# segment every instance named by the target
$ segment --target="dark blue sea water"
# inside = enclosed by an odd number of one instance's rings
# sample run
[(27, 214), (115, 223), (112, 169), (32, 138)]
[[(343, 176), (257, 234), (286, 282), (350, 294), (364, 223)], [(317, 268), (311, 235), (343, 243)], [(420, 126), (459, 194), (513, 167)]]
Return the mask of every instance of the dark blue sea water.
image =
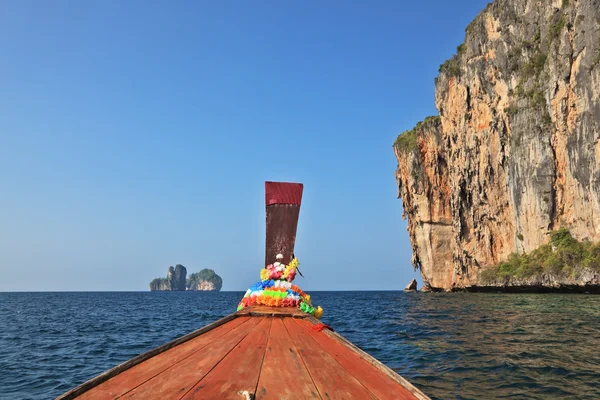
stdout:
[[(325, 307), (324, 321), (360, 347), (398, 372), (434, 399), (564, 399), (600, 399), (600, 296), (541, 294), (407, 294), (400, 292), (312, 292), (314, 302)], [(205, 325), (234, 311), (242, 293), (164, 292), (104, 293), (0, 293), (0, 399), (49, 399), (128, 359)]]

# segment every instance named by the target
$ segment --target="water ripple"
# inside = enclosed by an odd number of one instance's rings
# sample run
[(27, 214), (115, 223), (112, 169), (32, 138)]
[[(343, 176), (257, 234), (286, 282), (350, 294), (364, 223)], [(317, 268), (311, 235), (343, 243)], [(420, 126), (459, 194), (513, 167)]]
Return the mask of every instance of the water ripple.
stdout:
[[(324, 321), (353, 342), (398, 372), (434, 399), (560, 399), (564, 398), (593, 399), (600, 398), (600, 315), (600, 296), (545, 294), (407, 294), (400, 292), (312, 292), (313, 299), (327, 310)], [(46, 399), (51, 398), (124, 361), (203, 326), (233, 311), (243, 293), (181, 293), (142, 292), (138, 293), (0, 293), (0, 399)]]

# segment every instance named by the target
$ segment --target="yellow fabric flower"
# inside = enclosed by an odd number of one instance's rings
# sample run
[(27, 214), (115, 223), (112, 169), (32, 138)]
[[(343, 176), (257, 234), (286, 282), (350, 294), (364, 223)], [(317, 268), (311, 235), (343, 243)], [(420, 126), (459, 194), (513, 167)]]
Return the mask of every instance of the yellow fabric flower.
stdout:
[(260, 277), (261, 281), (264, 281), (269, 279), (269, 272), (266, 268), (262, 268), (260, 272)]
[(290, 261), (290, 262), (285, 268), (283, 274), (283, 278), (286, 279), (292, 271), (293, 271), (297, 268), (299, 264), (297, 259), (295, 258)]
[(323, 315), (324, 311), (321, 306), (318, 306), (317, 309), (314, 310), (313, 316), (318, 319), (320, 319)]
[(311, 305), (311, 299), (310, 295), (306, 294), (305, 295), (303, 298), (305, 303), (306, 302), (309, 305)]

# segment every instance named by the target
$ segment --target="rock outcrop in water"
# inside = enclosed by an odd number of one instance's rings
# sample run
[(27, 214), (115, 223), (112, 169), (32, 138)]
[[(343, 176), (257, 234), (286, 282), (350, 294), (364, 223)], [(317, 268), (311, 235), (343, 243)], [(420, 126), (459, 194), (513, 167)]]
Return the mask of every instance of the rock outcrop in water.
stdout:
[(220, 291), (222, 286), (222, 278), (216, 274), (214, 270), (210, 269), (204, 269), (199, 272), (191, 274), (186, 283), (187, 290), (212, 291)]
[(417, 283), (416, 279), (412, 279), (409, 283), (405, 288), (404, 291), (407, 292), (416, 292), (417, 290)]
[[(600, 242), (600, 0), (497, 0), (486, 7), (466, 29), (465, 42), (458, 47), (456, 55), (440, 66), (440, 73), (436, 80), (435, 103), (440, 116), (426, 118), (413, 129), (400, 135), (394, 146), (398, 164), (396, 176), (413, 251), (412, 265), (419, 269), (425, 284), (435, 290), (454, 290), (504, 286), (573, 287), (588, 287), (600, 284), (600, 273), (571, 260), (561, 260), (562, 266), (551, 274), (543, 264), (535, 278), (507, 274), (501, 282), (482, 278), (482, 272), (492, 268), (516, 254), (530, 254), (549, 242), (552, 233), (564, 227), (579, 241)], [(575, 280), (572, 271), (579, 271)]]
[(186, 281), (187, 269), (182, 265), (178, 264), (174, 267), (170, 265), (166, 278), (157, 278), (151, 281), (149, 286), (151, 291), (186, 291)]
[(176, 291), (186, 291), (186, 279), (187, 271), (185, 267), (179, 264), (177, 264), (175, 268), (171, 267), (169, 268), (168, 277), (170, 276), (171, 286), (171, 290)]
[(151, 281), (149, 285), (150, 291), (169, 291), (171, 290), (170, 281), (169, 281), (165, 278), (156, 278)]
[(174, 267), (170, 266), (166, 278), (157, 278), (151, 281), (149, 286), (151, 291), (184, 291), (188, 290), (193, 291), (220, 291), (222, 284), (222, 278), (211, 269), (204, 269), (197, 273), (192, 274), (186, 280), (187, 270), (183, 265), (178, 264)]

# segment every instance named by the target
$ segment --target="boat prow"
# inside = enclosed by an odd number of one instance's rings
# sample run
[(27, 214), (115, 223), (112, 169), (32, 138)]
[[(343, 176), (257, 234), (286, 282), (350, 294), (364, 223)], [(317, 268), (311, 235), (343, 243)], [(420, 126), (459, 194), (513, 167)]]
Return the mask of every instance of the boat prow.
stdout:
[(296, 309), (257, 306), (247, 308), (126, 362), (106, 372), (59, 397), (60, 400), (77, 399), (231, 399), (235, 400), (258, 399), (429, 399), (423, 393), (393, 371), (308, 314)]
[[(292, 284), (298, 263), (293, 254), (303, 185), (297, 184), (266, 182), (267, 225), (266, 268), (261, 271), (261, 282), (249, 289), (236, 312), (198, 330), (123, 363), (58, 397), (59, 400), (84, 399), (228, 399), (237, 400), (264, 399), (429, 399), (423, 393), (392, 370), (357, 347), (317, 319), (323, 309), (311, 307), (310, 297)], [(279, 260), (272, 264), (267, 264), (273, 259)], [(273, 303), (276, 307), (260, 304)]]

